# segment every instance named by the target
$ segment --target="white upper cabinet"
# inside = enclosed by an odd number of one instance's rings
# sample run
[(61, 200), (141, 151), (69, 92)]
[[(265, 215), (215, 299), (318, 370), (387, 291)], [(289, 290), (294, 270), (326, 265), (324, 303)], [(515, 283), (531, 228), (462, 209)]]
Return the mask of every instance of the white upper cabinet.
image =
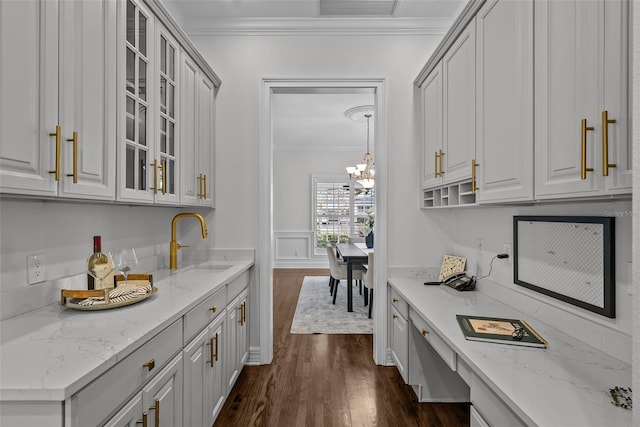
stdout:
[(63, 175), (61, 181), (60, 195), (67, 197), (113, 200), (115, 196), (115, 147), (116, 87), (115, 82), (116, 60), (116, 4), (110, 1), (97, 2), (61, 1), (60, 6), (60, 57), (59, 114), (63, 140), (62, 161)]
[(189, 205), (213, 207), (213, 171), (215, 103), (215, 87), (209, 78), (200, 71), (191, 58), (185, 54), (182, 63), (182, 119), (183, 166), (181, 178), (181, 205)]
[(477, 28), (477, 56), (476, 71), (477, 93), (476, 172), (476, 202), (521, 201), (533, 200), (533, 2), (529, 0), (518, 1), (494, 0), (486, 3), (476, 16)]
[(628, 138), (628, 2), (621, 0), (582, 1), (578, 0), (554, 1), (535, 1), (535, 165), (535, 192), (538, 199), (580, 197), (627, 193), (631, 192), (631, 144)]
[(0, 75), (2, 107), (0, 154), (1, 192), (41, 196), (58, 196), (76, 198), (113, 200), (115, 193), (115, 121), (115, 2), (67, 2), (29, 1), (0, 2), (2, 46)]
[(442, 151), (439, 156), (439, 172), (445, 184), (457, 181), (471, 177), (471, 164), (475, 156), (475, 92), (476, 52), (475, 19), (472, 19), (444, 56), (442, 60), (443, 86), (443, 140)]
[(422, 188), (430, 188), (441, 184), (442, 180), (439, 173), (440, 164), (439, 163), (442, 146), (443, 123), (442, 112), (442, 67), (440, 62), (427, 77), (422, 86), (423, 108), (422, 116), (423, 122), (422, 183)]

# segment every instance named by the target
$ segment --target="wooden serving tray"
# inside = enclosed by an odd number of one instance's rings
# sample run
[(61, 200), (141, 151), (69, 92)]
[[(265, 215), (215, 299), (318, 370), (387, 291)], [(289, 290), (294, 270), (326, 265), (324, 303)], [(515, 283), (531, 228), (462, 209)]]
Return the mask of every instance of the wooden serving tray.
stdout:
[[(140, 302), (157, 293), (158, 289), (154, 287), (151, 274), (130, 274), (128, 277), (128, 285), (141, 286), (147, 286), (151, 285), (151, 291), (145, 294), (137, 295), (125, 300), (112, 301), (109, 294), (117, 288), (110, 288), (94, 290), (79, 290), (61, 289), (61, 298), (59, 304), (73, 309), (85, 311), (93, 311), (109, 309), (130, 305)], [(101, 303), (89, 305), (81, 304), (81, 302), (89, 298), (103, 298), (106, 303)], [(125, 280), (122, 275), (114, 276), (114, 283), (117, 284)]]

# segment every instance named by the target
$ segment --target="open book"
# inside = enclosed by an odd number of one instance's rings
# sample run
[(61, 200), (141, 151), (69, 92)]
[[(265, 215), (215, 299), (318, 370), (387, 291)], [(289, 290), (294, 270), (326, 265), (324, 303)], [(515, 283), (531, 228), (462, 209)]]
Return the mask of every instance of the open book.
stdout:
[(535, 347), (547, 348), (548, 342), (543, 338), (524, 320), (488, 317), (460, 315), (456, 315), (457, 320), (461, 328), (466, 340), (483, 341), (511, 345)]

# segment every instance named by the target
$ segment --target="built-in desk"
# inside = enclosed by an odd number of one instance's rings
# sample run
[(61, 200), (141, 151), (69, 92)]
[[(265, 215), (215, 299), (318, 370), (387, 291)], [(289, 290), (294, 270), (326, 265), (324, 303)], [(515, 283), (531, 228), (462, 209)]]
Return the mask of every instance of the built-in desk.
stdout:
[[(611, 405), (608, 390), (615, 386), (630, 387), (632, 376), (631, 366), (531, 317), (479, 292), (459, 292), (444, 286), (424, 286), (421, 280), (389, 277), (388, 281), (391, 291), (409, 304), (409, 341), (419, 339), (421, 327), (414, 322), (424, 322), (428, 332), (437, 338), (433, 347), (450, 370), (458, 373), (470, 388), (470, 400), (472, 404), (472, 425), (483, 425), (474, 423), (473, 417), (478, 411), (487, 422), (498, 427), (517, 424), (546, 426), (632, 426), (631, 412)], [(548, 341), (548, 349), (532, 348), (465, 340), (456, 319), (456, 314), (479, 315), (524, 319)], [(427, 366), (423, 377), (428, 383), (430, 376)], [(509, 424), (497, 420), (510, 419)]]

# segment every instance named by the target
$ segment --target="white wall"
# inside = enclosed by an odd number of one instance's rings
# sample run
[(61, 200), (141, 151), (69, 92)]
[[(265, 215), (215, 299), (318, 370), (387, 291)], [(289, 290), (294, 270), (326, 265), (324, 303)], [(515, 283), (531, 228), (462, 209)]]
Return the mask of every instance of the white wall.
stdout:
[(312, 192), (312, 176), (317, 175), (330, 175), (343, 176), (346, 182), (348, 178), (345, 170), (345, 166), (361, 162), (364, 151), (329, 151), (321, 149), (317, 150), (275, 150), (273, 158), (273, 227), (275, 239), (274, 268), (328, 268), (328, 262), (326, 256), (318, 258), (313, 256), (313, 236), (312, 211), (313, 207)]

